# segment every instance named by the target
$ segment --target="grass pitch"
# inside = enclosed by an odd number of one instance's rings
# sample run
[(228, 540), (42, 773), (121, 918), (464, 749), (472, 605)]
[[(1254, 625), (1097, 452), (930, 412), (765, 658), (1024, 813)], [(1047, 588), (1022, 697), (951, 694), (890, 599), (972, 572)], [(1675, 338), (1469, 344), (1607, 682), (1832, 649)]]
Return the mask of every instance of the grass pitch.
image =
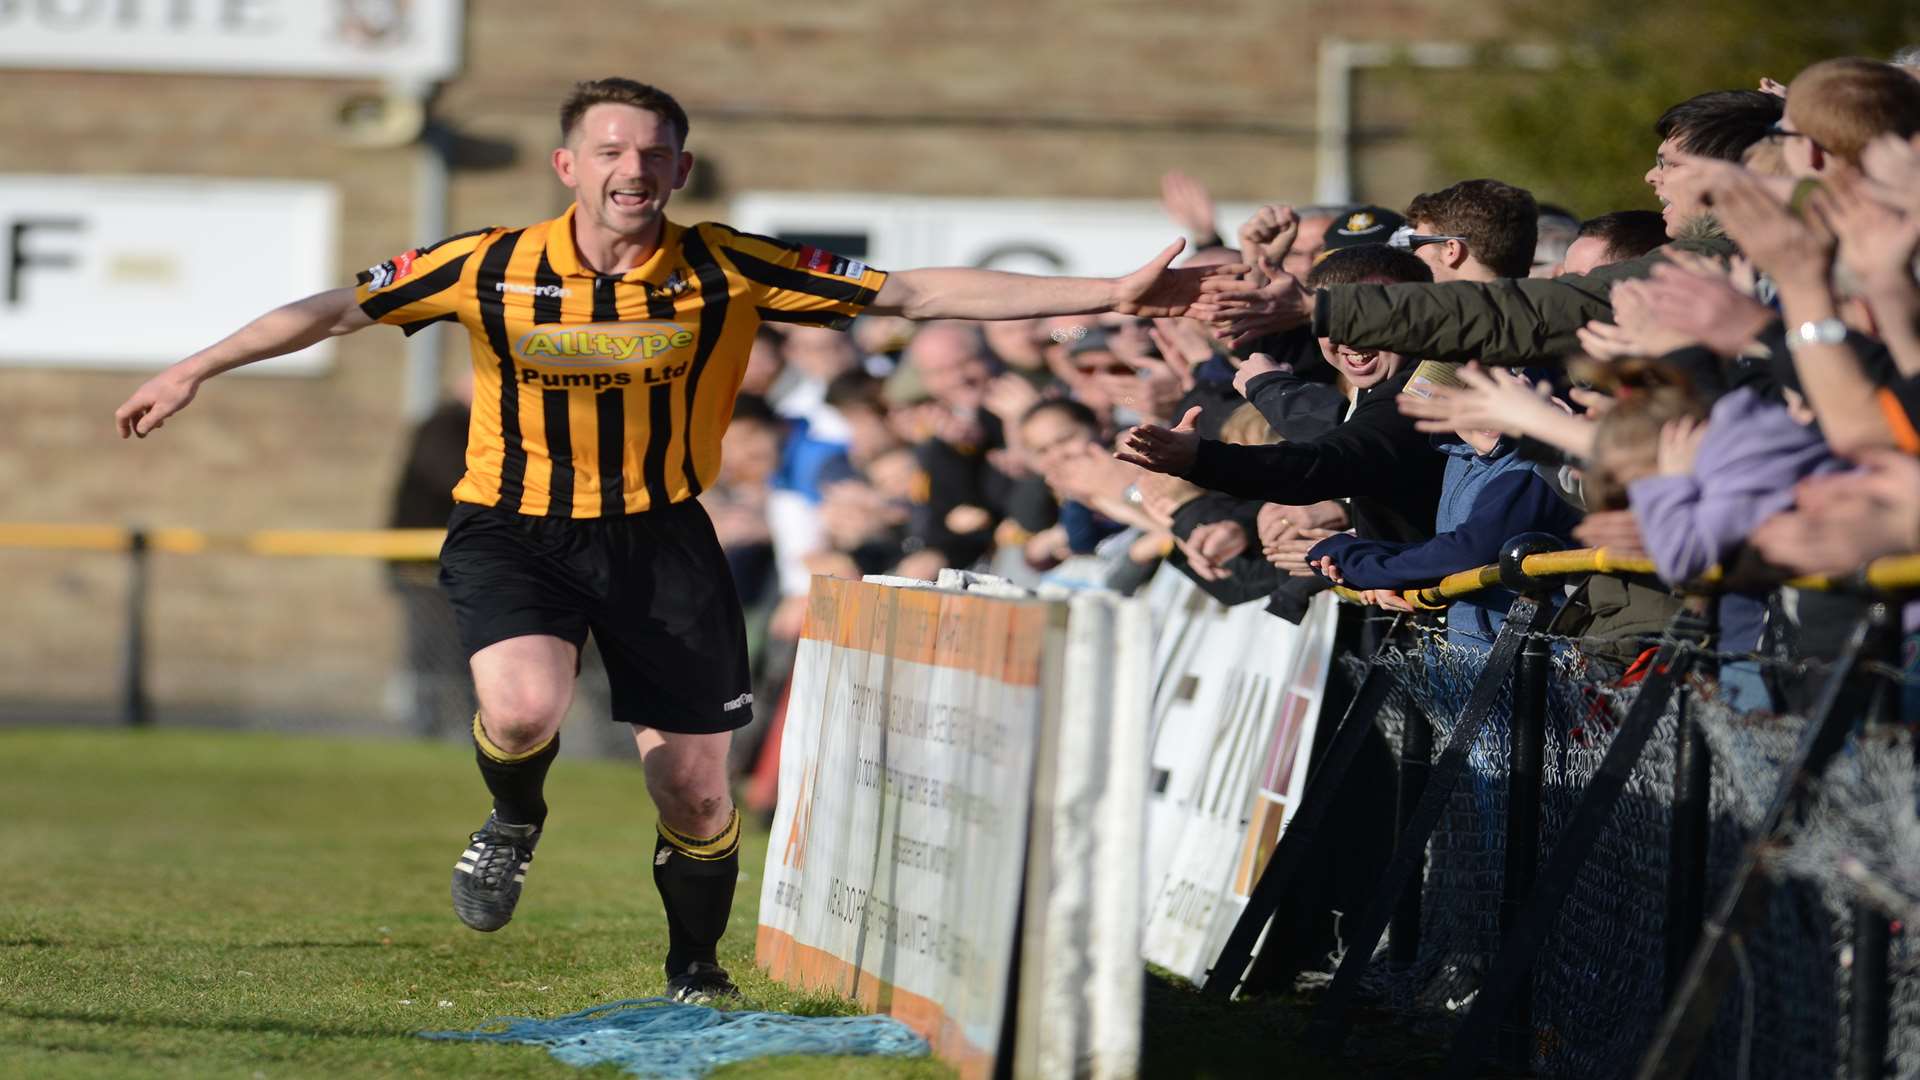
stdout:
[[(559, 1064), (538, 1047), (436, 1043), (414, 1037), (420, 1030), (469, 1029), (500, 1015), (552, 1016), (598, 1003), (662, 993), (666, 928), (651, 876), (653, 814), (636, 764), (560, 760), (550, 776), (551, 819), (516, 920), (498, 934), (476, 934), (454, 920), (447, 895), (452, 863), (488, 805), (469, 753), (450, 745), (185, 732), (0, 732), (0, 737), (0, 1058), (0, 1076), (65, 1077), (619, 1076), (613, 1067), (584, 1071)], [(755, 833), (743, 845), (744, 872), (722, 960), (744, 987), (747, 1008), (813, 1013), (853, 1012), (836, 1000), (800, 995), (757, 974), (750, 955), (766, 836)], [(951, 1072), (931, 1061), (789, 1057), (736, 1066), (726, 1076), (945, 1077)]]
[[(417, 1031), (470, 1029), (500, 1015), (554, 1016), (598, 1003), (662, 993), (666, 928), (651, 876), (653, 813), (636, 764), (560, 759), (549, 778), (551, 818), (515, 922), (495, 935), (472, 933), (453, 918), (447, 893), (452, 863), (488, 805), (468, 751), (454, 745), (203, 732), (0, 730), (0, 1077), (618, 1077), (617, 1069), (578, 1070), (553, 1061), (541, 1047), (429, 1042)], [(1263, 1075), (1285, 1061), (1289, 1077), (1379, 1075), (1364, 1062), (1317, 1062), (1292, 1045), (1303, 1015), (1287, 1000), (1221, 1006), (1163, 978), (1149, 982), (1143, 1076)], [(799, 994), (758, 974), (751, 955), (766, 835), (753, 830), (743, 838), (742, 880), (721, 959), (742, 985), (746, 1008), (814, 1014), (852, 1013), (840, 1000)], [(726, 1069), (718, 1077), (936, 1078), (952, 1072), (927, 1059), (765, 1058)]]

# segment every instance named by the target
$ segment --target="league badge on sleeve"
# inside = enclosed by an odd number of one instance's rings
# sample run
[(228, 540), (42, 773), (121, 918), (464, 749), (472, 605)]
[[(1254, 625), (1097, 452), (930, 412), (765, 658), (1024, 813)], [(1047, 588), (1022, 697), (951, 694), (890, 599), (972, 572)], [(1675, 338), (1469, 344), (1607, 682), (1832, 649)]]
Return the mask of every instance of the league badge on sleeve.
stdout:
[(799, 261), (801, 266), (811, 271), (858, 280), (863, 277), (868, 268), (864, 263), (807, 244), (799, 250)]
[(414, 261), (419, 254), (418, 250), (411, 250), (395, 258), (371, 267), (360, 275), (360, 280), (369, 287), (370, 291), (378, 291), (394, 284), (408, 276), (411, 272)]

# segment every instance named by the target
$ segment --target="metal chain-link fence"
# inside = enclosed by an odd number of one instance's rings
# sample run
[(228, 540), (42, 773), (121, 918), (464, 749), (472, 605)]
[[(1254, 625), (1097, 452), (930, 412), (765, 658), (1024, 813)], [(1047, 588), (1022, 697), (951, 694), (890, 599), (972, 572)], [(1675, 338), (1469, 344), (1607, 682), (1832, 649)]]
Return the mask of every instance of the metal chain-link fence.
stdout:
[[(1533, 1067), (1543, 1076), (1594, 1077), (1630, 1075), (1652, 1038), (1666, 1001), (1666, 933), (1676, 748), (1682, 707), (1699, 728), (1711, 753), (1705, 896), (1724, 889), (1759, 825), (1807, 722), (1801, 717), (1735, 710), (1712, 678), (1694, 674), (1669, 703), (1532, 964)], [(1763, 923), (1734, 950), (1738, 974), (1725, 996), (1696, 1075), (1711, 1077), (1813, 1077), (1839, 1075), (1847, 1055), (1852, 904), (1865, 898), (1897, 917), (1920, 912), (1920, 827), (1912, 739), (1897, 731), (1854, 740), (1822, 781), (1774, 868), (1779, 878)], [(1468, 765), (1428, 846), (1417, 953), (1411, 963), (1394, 964), (1391, 940), (1375, 951), (1365, 989), (1374, 1003), (1447, 1035), (1464, 1016), (1500, 945), (1512, 701), (1509, 687), (1468, 754)], [(1538, 635), (1551, 643), (1541, 802), (1541, 865), (1563, 832), (1640, 689), (1602, 649), (1589, 654), (1577, 640)], [(1398, 754), (1409, 722), (1431, 722), (1435, 759), (1447, 744), (1488, 653), (1432, 634), (1384, 650), (1375, 660), (1389, 671), (1395, 686), (1378, 720)], [(1920, 961), (1906, 936), (1895, 934), (1891, 958), (1890, 1076), (1920, 1076)]]

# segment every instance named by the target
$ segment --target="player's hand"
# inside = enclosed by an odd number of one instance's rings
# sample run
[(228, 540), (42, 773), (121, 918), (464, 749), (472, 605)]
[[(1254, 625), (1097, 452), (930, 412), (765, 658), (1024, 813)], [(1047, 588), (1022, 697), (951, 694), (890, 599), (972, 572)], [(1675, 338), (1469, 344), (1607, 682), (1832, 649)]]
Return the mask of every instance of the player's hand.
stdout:
[(130, 436), (144, 437), (160, 428), (168, 417), (178, 412), (193, 400), (199, 384), (192, 377), (170, 369), (148, 380), (116, 410), (115, 419), (120, 436), (124, 439)]
[(1176, 240), (1139, 270), (1115, 280), (1109, 309), (1122, 314), (1153, 318), (1182, 316), (1201, 295), (1203, 284), (1208, 281), (1234, 279), (1248, 271), (1248, 266), (1239, 263), (1192, 268), (1172, 268), (1171, 263), (1185, 247), (1186, 240)]
[(1231, 348), (1238, 349), (1263, 336), (1291, 329), (1309, 322), (1313, 314), (1314, 294), (1298, 279), (1273, 266), (1267, 268), (1268, 281), (1257, 286), (1248, 278), (1226, 277), (1208, 279), (1202, 286), (1202, 295), (1191, 307), (1190, 316), (1208, 322), (1216, 337)]
[(1201, 411), (1199, 405), (1189, 409), (1178, 424), (1170, 429), (1150, 424), (1137, 425), (1123, 435), (1115, 455), (1120, 460), (1157, 472), (1183, 476), (1196, 462), (1200, 438), (1193, 427)]

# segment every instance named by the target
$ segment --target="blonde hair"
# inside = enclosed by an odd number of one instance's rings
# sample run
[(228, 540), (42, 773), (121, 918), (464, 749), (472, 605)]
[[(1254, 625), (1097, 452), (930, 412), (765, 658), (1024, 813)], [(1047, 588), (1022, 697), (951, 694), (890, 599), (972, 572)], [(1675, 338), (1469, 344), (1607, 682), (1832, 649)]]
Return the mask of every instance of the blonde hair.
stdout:
[(1862, 151), (1871, 140), (1885, 133), (1908, 137), (1920, 129), (1920, 84), (1903, 68), (1860, 57), (1843, 57), (1814, 63), (1795, 77), (1789, 87), (1787, 112), (1797, 128), (1828, 153), (1858, 167)]
[(1762, 139), (1750, 145), (1743, 154), (1741, 163), (1748, 171), (1758, 175), (1770, 177), (1787, 177), (1791, 175), (1785, 157), (1784, 148), (1781, 142), (1775, 139)]
[(1270, 444), (1281, 441), (1279, 435), (1273, 430), (1259, 410), (1251, 402), (1239, 406), (1222, 425), (1220, 431), (1220, 440), (1227, 443), (1246, 446)]
[(1591, 457), (1583, 474), (1583, 496), (1590, 511), (1627, 509), (1626, 485), (1652, 469), (1657, 458), (1661, 431), (1670, 420), (1705, 416), (1705, 406), (1687, 385), (1668, 384), (1641, 388), (1625, 388), (1621, 402), (1599, 419), (1594, 430)]

